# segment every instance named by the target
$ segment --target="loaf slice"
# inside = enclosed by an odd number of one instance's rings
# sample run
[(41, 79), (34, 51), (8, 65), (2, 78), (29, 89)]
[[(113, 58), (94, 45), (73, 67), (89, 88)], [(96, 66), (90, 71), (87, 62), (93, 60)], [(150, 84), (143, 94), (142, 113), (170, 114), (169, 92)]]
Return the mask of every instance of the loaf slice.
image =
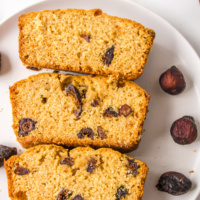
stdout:
[(46, 10), (38, 12), (32, 12), (19, 16), (19, 54), (21, 59), (25, 66), (36, 68), (46, 68), (71, 71), (84, 73), (106, 75), (113, 75), (127, 79), (137, 79), (142, 73), (155, 36), (154, 31), (132, 20), (110, 16), (98, 9), (89, 10), (77, 9), (68, 9), (64, 10)]
[(131, 81), (122, 81), (111, 78), (113, 77), (93, 76), (80, 76), (64, 75), (53, 73), (41, 73), (15, 83), (10, 89), (10, 96), (13, 112), (13, 128), (18, 140), (24, 148), (28, 148), (34, 145), (47, 143), (51, 143), (65, 145), (69, 147), (84, 146), (91, 146), (96, 148), (103, 147), (110, 147), (124, 151), (131, 151), (137, 147), (141, 137), (142, 127), (145, 117), (150, 96), (141, 88), (135, 83)]
[(123, 200), (141, 200), (143, 193), (144, 184), (148, 169), (145, 163), (108, 148), (105, 148), (94, 150), (88, 147), (79, 147), (70, 151), (59, 146), (53, 145), (39, 145), (29, 149), (21, 155), (11, 157), (5, 164), (6, 174), (7, 172), (9, 196), (13, 200), (62, 200), (66, 199), (73, 200)]

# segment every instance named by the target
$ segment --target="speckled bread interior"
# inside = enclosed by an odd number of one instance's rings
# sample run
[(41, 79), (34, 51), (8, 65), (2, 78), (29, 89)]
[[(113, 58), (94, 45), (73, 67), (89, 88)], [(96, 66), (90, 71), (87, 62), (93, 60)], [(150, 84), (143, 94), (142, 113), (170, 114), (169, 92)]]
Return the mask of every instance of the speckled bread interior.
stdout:
[[(99, 9), (88, 10), (78, 9), (67, 9), (65, 10), (46, 10), (38, 12), (31, 12), (27, 14), (24, 14), (19, 17), (19, 52), (20, 58), (25, 66), (39, 68), (47, 68), (94, 74), (107, 75), (113, 75), (127, 79), (137, 79), (142, 73), (155, 36), (154, 31), (136, 22), (129, 19), (125, 19), (108, 15)], [(105, 55), (109, 58), (105, 60)], [(112, 48), (113, 52), (108, 51)]]
[[(41, 73), (41, 74), (30, 76), (29, 78), (16, 82), (10, 89), (10, 97), (12, 105), (13, 117), (13, 128), (18, 140), (25, 149), (38, 144), (51, 143), (65, 145), (69, 147), (84, 146), (91, 146), (95, 148), (104, 147), (110, 147), (125, 152), (133, 150), (137, 147), (141, 138), (143, 123), (145, 119), (150, 96), (140, 87), (135, 83), (131, 81), (117, 80), (112, 77), (94, 76), (76, 76), (51, 73)], [(78, 118), (75, 114), (77, 107), (76, 101), (72, 95), (66, 95), (65, 87), (72, 85), (79, 91), (82, 105), (82, 111)], [(20, 121), (27, 118), (32, 120), (36, 123), (34, 129), (27, 133), (26, 135), (20, 134)], [(125, 105), (132, 110), (127, 115), (120, 114), (119, 110)], [(93, 136), (83, 131), (80, 135), (81, 130), (89, 128), (93, 131)], [(111, 115), (106, 111), (111, 108)], [(102, 134), (99, 133), (99, 126)], [(94, 102), (99, 102), (95, 106)]]
[[(144, 184), (148, 169), (144, 162), (134, 159), (111, 149), (105, 148), (94, 150), (88, 147), (79, 147), (70, 151), (59, 146), (53, 145), (39, 145), (29, 149), (21, 155), (11, 157), (9, 160), (5, 161), (5, 165), (8, 181), (9, 195), (12, 200), (60, 200), (64, 199), (75, 200), (93, 200), (97, 199), (102, 200), (141, 200), (142, 198)], [(70, 160), (70, 162), (64, 162), (64, 160)]]

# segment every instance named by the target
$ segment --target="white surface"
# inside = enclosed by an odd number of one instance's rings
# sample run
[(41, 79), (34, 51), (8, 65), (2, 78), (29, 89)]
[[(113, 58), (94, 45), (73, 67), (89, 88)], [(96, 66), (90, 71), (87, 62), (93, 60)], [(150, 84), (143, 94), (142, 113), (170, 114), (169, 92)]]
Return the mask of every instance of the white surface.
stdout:
[[(185, 115), (191, 115), (195, 118), (199, 131), (200, 115), (200, 93), (199, 95), (200, 81), (199, 77), (200, 71), (200, 63), (199, 58), (184, 38), (172, 27), (166, 22), (154, 14), (140, 7), (125, 0), (103, 0), (99, 1), (95, 0), (59, 0), (55, 1), (50, 1), (31, 7), (22, 13), (34, 10), (64, 8), (72, 7), (75, 8), (101, 8), (109, 14), (132, 19), (142, 23), (146, 26), (155, 30), (156, 34), (155, 42), (143, 75), (136, 82), (148, 92), (152, 94), (148, 113), (144, 128), (145, 130), (142, 140), (138, 149), (130, 154), (136, 158), (145, 161), (148, 165), (150, 170), (147, 178), (143, 200), (195, 200), (200, 188), (200, 166), (199, 159), (200, 145), (199, 136), (193, 144), (182, 146), (174, 143), (169, 133), (170, 126), (174, 120)], [(9, 100), (8, 86), (19, 80), (37, 72), (30, 71), (25, 69), (18, 57), (18, 47), (17, 40), (18, 34), (17, 23), (18, 13), (0, 27), (0, 50), (3, 54), (3, 63), (2, 70), (0, 74), (0, 108), (4, 108), (0, 115), (0, 143), (13, 146), (21, 147), (16, 141), (11, 127), (12, 123), (11, 108)], [(175, 197), (163, 192), (156, 191), (155, 186), (160, 175), (169, 170), (182, 172), (192, 180), (193, 184), (191, 191), (184, 195), (179, 197)], [(177, 96), (171, 96), (163, 92), (159, 86), (158, 81), (160, 74), (172, 65), (176, 65), (183, 73), (185, 77), (187, 85), (186, 90), (181, 94)], [(6, 200), (9, 199), (7, 193), (7, 183), (4, 168), (0, 168), (0, 199)], [(146, 7), (151, 7), (151, 3), (146, 3)], [(190, 170), (194, 170), (194, 174), (189, 173)], [(192, 151), (197, 149), (197, 153)], [(145, 3), (143, 0), (139, 3)], [(155, 5), (154, 9), (158, 9)]]

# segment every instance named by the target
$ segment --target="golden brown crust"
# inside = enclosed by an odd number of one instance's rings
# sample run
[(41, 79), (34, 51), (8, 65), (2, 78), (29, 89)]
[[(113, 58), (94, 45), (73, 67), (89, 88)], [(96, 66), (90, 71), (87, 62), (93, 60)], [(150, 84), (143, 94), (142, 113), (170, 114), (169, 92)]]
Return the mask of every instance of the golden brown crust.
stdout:
[[(144, 67), (147, 61), (147, 58), (154, 40), (155, 35), (154, 31), (148, 28), (145, 28), (140, 24), (129, 19), (124, 19), (117, 17), (110, 16), (103, 12), (99, 9), (95, 9), (87, 11), (82, 9), (68, 9), (64, 10), (46, 10), (38, 12), (32, 12), (20, 16), (18, 25), (20, 33), (19, 34), (19, 55), (21, 60), (25, 66), (30, 66), (38, 68), (45, 68), (77, 72), (93, 74), (106, 75), (113, 75), (119, 78), (124, 78), (128, 80), (132, 80), (137, 78), (143, 73)], [(34, 19), (38, 18), (41, 14), (41, 18), (46, 15), (50, 14), (50, 21), (51, 19), (51, 15), (61, 16), (70, 13), (79, 15), (80, 18), (87, 15), (89, 19), (94, 16), (95, 11), (96, 12), (101, 14), (97, 17), (103, 20), (105, 19), (110, 20), (110, 23), (117, 24), (116, 27), (118, 27), (118, 22), (122, 27), (116, 29), (116, 32), (120, 32), (121, 35), (129, 31), (125, 29), (129, 25), (138, 30), (133, 33), (133, 37), (136, 37), (137, 42), (129, 40), (127, 44), (126, 43), (127, 41), (123, 43), (120, 38), (121, 36), (115, 41), (115, 36), (109, 36), (111, 41), (113, 39), (117, 54), (120, 58), (116, 60), (116, 63), (111, 63), (109, 66), (105, 67), (107, 65), (102, 65), (101, 59), (101, 55), (99, 55), (99, 62), (96, 62), (96, 58), (94, 53), (94, 60), (92, 52), (98, 51), (99, 54), (102, 54), (102, 48), (108, 49), (109, 46), (100, 43), (100, 38), (96, 47), (95, 44), (97, 43), (90, 42), (91, 46), (94, 46), (94, 49), (83, 42), (84, 48), (91, 49), (89, 59), (76, 57), (76, 55), (81, 54), (86, 52), (79, 52), (78, 47), (75, 47), (67, 51), (75, 51), (76, 53), (69, 57), (65, 56), (64, 58), (60, 59), (54, 59), (54, 53), (56, 53), (55, 49), (59, 48), (63, 49), (66, 47), (58, 46), (54, 47), (51, 43), (51, 51), (46, 50), (46, 54), (52, 54), (51, 60), (45, 57), (46, 61), (38, 58), (39, 56), (33, 53), (34, 49), (39, 52), (43, 49), (44, 52), (46, 47), (41, 48), (36, 45), (40, 45), (41, 41), (38, 42), (34, 40), (32, 45), (30, 40), (27, 38), (32, 37), (36, 37), (36, 33), (30, 37), (28, 33), (24, 33), (29, 22), (32, 30), (37, 27), (32, 27), (36, 24), (31, 24)], [(135, 46), (133, 50), (129, 50), (129, 48), (124, 45), (130, 45)], [(74, 32), (80, 31), (81, 27), (74, 29)], [(75, 46), (74, 44), (69, 42), (66, 46)], [(109, 34), (116, 34), (115, 32), (111, 33), (108, 30), (107, 36)], [(32, 47), (32, 54), (27, 54)], [(126, 56), (126, 59), (119, 56), (123, 54)], [(75, 45), (78, 41), (73, 38), (69, 41), (75, 40)], [(134, 51), (133, 54), (126, 54), (130, 51)], [(40, 37), (43, 37), (40, 32), (39, 38), (43, 41)], [(107, 43), (106, 39), (103, 38), (104, 42)], [(60, 49), (59, 54), (63, 53)], [(121, 49), (124, 49), (124, 52), (121, 52)], [(96, 30), (92, 30), (93, 32), (98, 31)], [(129, 36), (132, 33), (128, 33)], [(136, 34), (140, 34), (139, 36)]]
[(128, 153), (135, 150), (139, 147), (140, 140), (136, 143), (128, 144), (130, 145), (125, 147), (120, 144), (116, 144), (103, 143), (103, 145), (101, 141), (95, 141), (91, 144), (89, 141), (88, 143), (84, 141), (81, 142), (80, 140), (78, 141), (71, 142), (69, 139), (61, 141), (56, 141), (54, 138), (54, 141), (46, 139), (44, 142), (44, 140), (40, 140), (35, 137), (27, 139), (25, 137), (25, 139), (21, 137), (17, 137), (17, 141), (22, 145), (22, 147), (27, 149), (36, 145), (41, 144), (54, 144), (66, 146), (68, 148), (72, 148), (80, 146), (81, 147), (87, 147), (85, 146), (91, 147), (95, 149), (106, 147), (109, 147), (115, 150), (117, 150), (123, 153)]
[[(57, 144), (69, 147), (84, 146), (90, 146), (94, 148), (105, 147), (111, 147), (122, 152), (129, 152), (137, 148), (141, 137), (143, 123), (145, 119), (150, 96), (142, 89), (133, 82), (125, 81), (124, 80), (126, 93), (121, 91), (117, 92), (117, 80), (111, 78), (99, 77), (97, 76), (92, 78), (89, 76), (76, 76), (53, 74), (43, 74), (33, 75), (28, 78), (17, 82), (10, 89), (10, 98), (12, 106), (13, 122), (13, 128), (17, 139), (25, 149), (38, 144)], [(35, 124), (39, 127), (40, 121), (46, 120), (50, 117), (45, 116), (50, 112), (57, 111), (61, 122), (66, 116), (62, 117), (64, 108), (65, 108), (64, 112), (67, 112), (67, 107), (55, 104), (55, 101), (63, 101), (67, 98), (59, 88), (65, 80), (69, 79), (75, 84), (78, 82), (81, 86), (88, 88), (86, 99), (83, 99), (83, 110), (84, 114), (81, 115), (77, 124), (73, 113), (69, 114), (71, 115), (69, 119), (74, 123), (74, 128), (70, 129), (65, 121), (65, 126), (58, 126), (58, 122), (54, 123), (55, 128), (53, 128), (54, 132), (54, 136), (48, 136), (46, 132), (51, 130), (47, 127), (39, 131), (39, 129), (33, 135), (31, 131), (26, 137), (19, 136), (19, 120), (23, 118), (31, 118), (39, 123)], [(102, 128), (107, 127), (108, 136), (106, 140), (98, 138), (95, 132), (95, 137), (93, 140), (89, 139), (78, 139), (76, 135), (82, 128), (89, 127), (94, 131), (98, 123)], [(133, 112), (127, 117), (120, 116), (116, 118), (101, 118), (103, 111), (110, 106), (118, 110), (123, 104), (130, 104), (133, 110)], [(37, 96), (42, 96), (46, 92), (47, 96), (54, 96), (51, 104), (45, 104), (47, 107), (41, 104), (38, 99), (34, 100)], [(94, 100), (96, 95), (100, 100), (101, 104), (98, 108), (93, 108), (90, 103)], [(49, 89), (54, 88), (55, 92), (51, 92), (47, 94), (46, 90), (42, 90), (45, 86), (39, 85), (46, 82), (50, 84)], [(63, 136), (74, 130), (75, 132), (70, 136)], [(40, 108), (40, 115), (32, 114), (36, 109), (39, 113)], [(29, 111), (31, 104), (34, 104), (33, 111)], [(119, 132), (119, 127), (123, 127), (123, 131)], [(73, 107), (73, 102), (67, 106), (69, 107)], [(113, 102), (117, 102), (118, 103), (110, 104), (105, 102)], [(87, 117), (87, 112), (91, 112), (91, 115)], [(53, 110), (50, 108), (46, 109), (50, 106), (53, 106)], [(95, 91), (91, 90), (98, 86)], [(92, 81), (94, 85), (90, 84), (90, 81)], [(37, 90), (37, 94), (34, 94), (35, 90)], [(110, 124), (114, 127), (109, 128)], [(109, 91), (105, 88), (111, 88)], [(113, 93), (113, 97), (109, 96)], [(43, 123), (42, 127), (46, 127)], [(133, 95), (132, 100), (130, 95)], [(67, 103), (70, 100), (66, 99)], [(50, 121), (49, 125), (53, 124)], [(84, 123), (80, 120), (86, 121)], [(69, 128), (64, 130), (65, 127)], [(57, 131), (58, 128), (61, 131)], [(73, 126), (71, 123), (70, 127)], [(90, 109), (95, 109), (94, 111)]]
[[(21, 155), (16, 156), (12, 156), (9, 160), (5, 161), (5, 166), (8, 182), (8, 187), (9, 197), (13, 200), (41, 199), (41, 197), (38, 190), (32, 182), (32, 179), (34, 179), (35, 183), (40, 185), (42, 181), (46, 185), (46, 189), (43, 193), (42, 200), (51, 199), (56, 199), (55, 196), (59, 193), (62, 188), (69, 187), (66, 183), (74, 184), (74, 181), (71, 183), (71, 176), (73, 177), (74, 171), (77, 167), (82, 167), (79, 169), (82, 174), (83, 178), (85, 172), (80, 170), (84, 170), (85, 162), (87, 162), (83, 160), (96, 156), (94, 157), (98, 160), (97, 165), (97, 169), (99, 165), (100, 160), (100, 164), (104, 164), (105, 161), (105, 166), (102, 166), (102, 170), (111, 167), (115, 170), (120, 171), (121, 179), (116, 173), (113, 177), (111, 173), (107, 179), (112, 178), (118, 180), (116, 183), (112, 181), (113, 185), (111, 186), (116, 190), (121, 184), (125, 187), (129, 188), (129, 195), (125, 196), (127, 200), (131, 199), (138, 200), (142, 199), (144, 185), (146, 177), (148, 172), (148, 168), (144, 162), (137, 160), (134, 161), (139, 164), (138, 172), (137, 172), (136, 176), (126, 174), (127, 168), (123, 168), (126, 166), (127, 158), (132, 159), (132, 158), (126, 155), (120, 153), (111, 149), (105, 148), (94, 150), (88, 147), (78, 147), (70, 151), (59, 146), (53, 145), (39, 145), (29, 149)], [(59, 163), (66, 155), (72, 157), (76, 166), (72, 167), (72, 175), (69, 169), (64, 166), (61, 166), (65, 168), (60, 168), (59, 165), (56, 168), (56, 173), (53, 165), (55, 165), (51, 162)], [(51, 171), (47, 171), (48, 177), (57, 177), (53, 183), (49, 182), (49, 180), (45, 178), (41, 162), (37, 163), (42, 159), (44, 165), (48, 165), (53, 167)], [(14, 174), (15, 167), (20, 165), (21, 167), (26, 166), (30, 171), (28, 175), (23, 175), (19, 176)], [(82, 196), (87, 195), (87, 199), (94, 198), (94, 194), (86, 191), (81, 192), (81, 188), (84, 187), (84, 181), (82, 182), (80, 178), (77, 183), (80, 189), (78, 193), (81, 193)], [(95, 171), (91, 174), (86, 172), (87, 179), (90, 179), (90, 176), (96, 176), (96, 172), (98, 177), (99, 171), (95, 172)], [(54, 191), (47, 190), (50, 187), (48, 186), (54, 184)], [(35, 176), (37, 173), (42, 175), (42, 180), (38, 180), (40, 176)], [(75, 188), (72, 192), (72, 198), (77, 192)], [(61, 176), (63, 176), (65, 186), (63, 185)], [(110, 163), (114, 162), (113, 165), (107, 165), (107, 162)], [(111, 199), (115, 199), (115, 191), (114, 193)], [(102, 182), (94, 184), (100, 186)], [(102, 179), (103, 183), (108, 180)], [(110, 157), (109, 161), (106, 159)], [(108, 187), (108, 190), (112, 189)], [(55, 195), (53, 196), (49, 196), (47, 195)], [(37, 177), (35, 180), (34, 176)], [(33, 157), (35, 159), (30, 159)], [(107, 191), (102, 191), (106, 193)], [(88, 196), (89, 193), (91, 197)]]
[[(13, 195), (14, 187), (13, 189), (13, 184), (12, 173), (10, 165), (9, 167), (10, 162), (5, 160), (4, 161), (4, 165), (6, 172), (7, 176), (8, 188), (9, 188), (8, 193), (10, 198), (13, 199), (14, 199)], [(13, 155), (12, 157), (14, 157)]]

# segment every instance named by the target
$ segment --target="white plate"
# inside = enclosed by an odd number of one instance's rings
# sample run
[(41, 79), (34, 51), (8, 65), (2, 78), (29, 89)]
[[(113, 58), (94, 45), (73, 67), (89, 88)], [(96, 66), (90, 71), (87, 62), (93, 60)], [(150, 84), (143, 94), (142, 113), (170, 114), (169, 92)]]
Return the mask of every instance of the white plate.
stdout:
[[(194, 117), (196, 121), (198, 130), (200, 130), (200, 106), (199, 97), (200, 81), (199, 77), (200, 71), (200, 62), (199, 58), (193, 49), (180, 33), (164, 20), (150, 11), (129, 1), (123, 0), (64, 0), (58, 0), (56, 1), (48, 1), (37, 4), (28, 8), (4, 21), (0, 27), (0, 50), (2, 53), (2, 69), (0, 73), (0, 111), (3, 109), (0, 113), (0, 144), (19, 147), (17, 149), (22, 149), (20, 145), (16, 142), (15, 136), (11, 127), (12, 123), (11, 107), (9, 97), (9, 88), (13, 83), (30, 75), (39, 73), (25, 69), (20, 60), (18, 54), (18, 16), (23, 13), (46, 9), (85, 8), (83, 9), (100, 8), (108, 14), (131, 19), (139, 22), (150, 28), (154, 29), (156, 33), (155, 43), (150, 54), (149, 59), (143, 74), (136, 82), (148, 92), (152, 95), (149, 107), (149, 112), (144, 127), (145, 131), (143, 134), (142, 140), (138, 149), (129, 155), (146, 162), (149, 167), (149, 173), (145, 185), (143, 200), (196, 200), (200, 189), (200, 163), (199, 159), (200, 155), (200, 145), (199, 136), (193, 144), (181, 146), (175, 143), (170, 136), (169, 130), (173, 121), (185, 115), (190, 115)], [(171, 170), (183, 173), (192, 180), (193, 184), (192, 188), (187, 194), (177, 197), (158, 191), (155, 186), (161, 174)], [(184, 74), (187, 86), (184, 92), (176, 96), (169, 95), (163, 92), (160, 87), (158, 81), (160, 74), (172, 65), (176, 65)], [(8, 200), (6, 175), (3, 166), (0, 170), (0, 199)], [(193, 169), (195, 173), (188, 173)]]

